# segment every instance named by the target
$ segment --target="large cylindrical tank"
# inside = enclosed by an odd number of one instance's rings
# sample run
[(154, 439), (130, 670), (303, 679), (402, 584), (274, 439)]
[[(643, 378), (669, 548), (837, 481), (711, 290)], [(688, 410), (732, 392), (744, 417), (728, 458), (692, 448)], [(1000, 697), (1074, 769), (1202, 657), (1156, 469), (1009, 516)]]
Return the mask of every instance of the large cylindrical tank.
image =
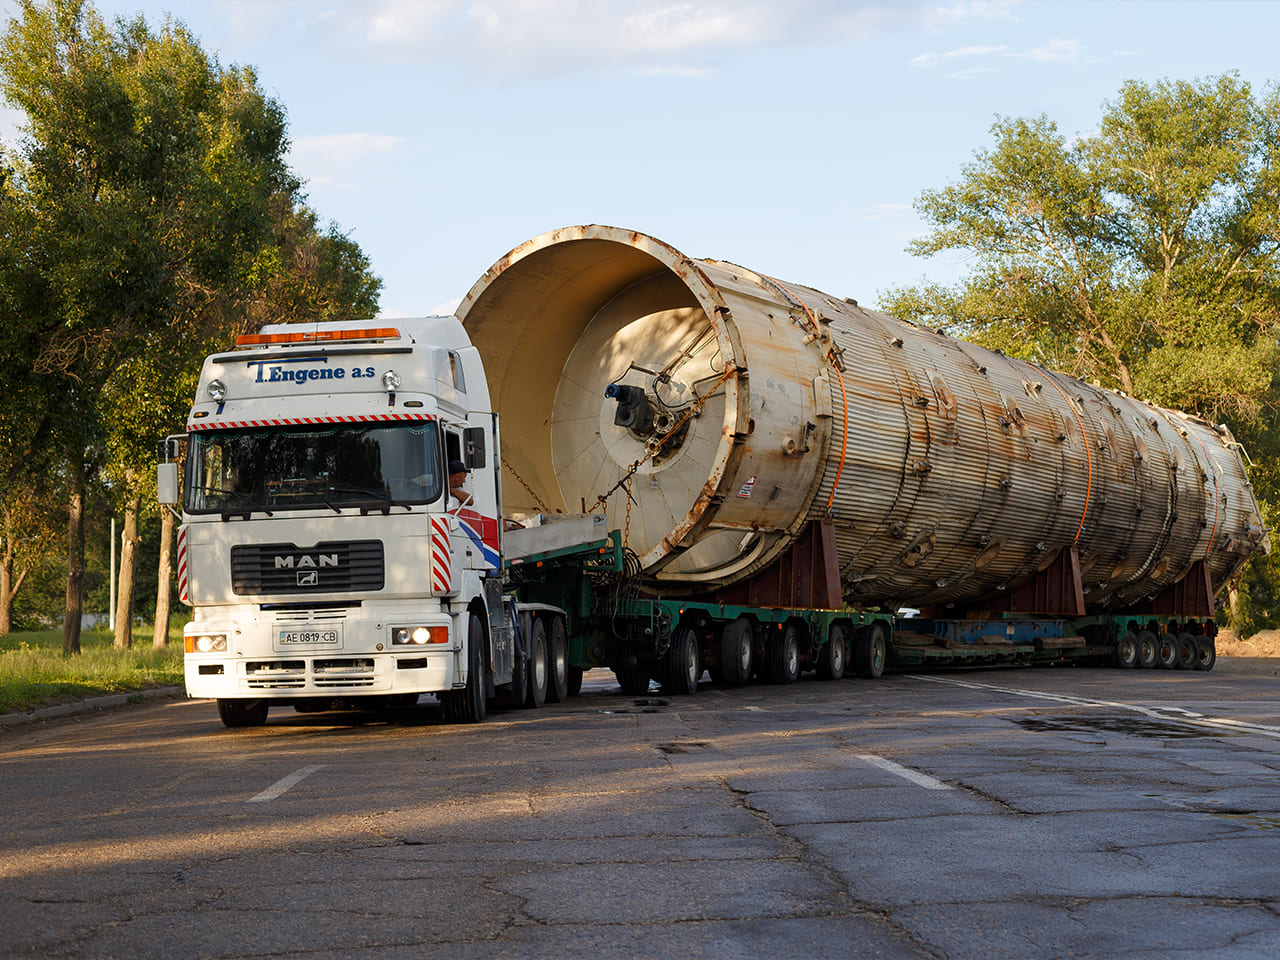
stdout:
[(653, 237), (617, 228), (576, 225), (529, 240), (495, 263), (466, 295), (457, 313), (484, 360), (500, 419), (506, 511), (603, 509), (628, 542), (653, 586), (694, 595), (748, 577), (778, 558), (813, 519), (834, 523), (842, 590), (850, 603), (889, 605), (975, 604), (1019, 585), (1074, 544), (1090, 611), (1125, 609), (1164, 590), (1203, 559), (1216, 586), (1269, 545), (1236, 444), (1228, 430), (861, 308), (858, 304), (724, 262), (691, 259)]

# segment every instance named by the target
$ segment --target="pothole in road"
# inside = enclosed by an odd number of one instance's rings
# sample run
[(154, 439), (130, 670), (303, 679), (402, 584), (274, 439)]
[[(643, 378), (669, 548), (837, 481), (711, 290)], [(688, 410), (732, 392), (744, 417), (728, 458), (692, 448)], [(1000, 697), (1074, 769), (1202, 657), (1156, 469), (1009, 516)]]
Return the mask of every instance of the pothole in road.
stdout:
[(1172, 721), (1166, 722), (1144, 717), (1118, 716), (1096, 717), (1037, 717), (1013, 719), (1012, 722), (1027, 730), (1042, 732), (1105, 733), (1162, 740), (1233, 736), (1234, 733), (1215, 730), (1204, 730)]
[(597, 711), (602, 714), (658, 713), (663, 708), (669, 705), (667, 701), (659, 699), (644, 699), (633, 701), (633, 708), (608, 708)]

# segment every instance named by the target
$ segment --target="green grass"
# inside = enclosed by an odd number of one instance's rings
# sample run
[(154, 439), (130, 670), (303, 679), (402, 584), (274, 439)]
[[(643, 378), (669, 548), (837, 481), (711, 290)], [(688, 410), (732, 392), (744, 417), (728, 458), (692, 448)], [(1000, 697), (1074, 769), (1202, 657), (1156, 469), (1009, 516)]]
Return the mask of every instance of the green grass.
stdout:
[(0, 634), (0, 712), (27, 710), (79, 698), (138, 691), (157, 686), (181, 686), (184, 682), (181, 626), (171, 632), (168, 647), (156, 650), (152, 645), (151, 627), (135, 627), (132, 650), (114, 650), (112, 633), (105, 631), (83, 631), (81, 638), (81, 654), (68, 656), (62, 652), (62, 630)]

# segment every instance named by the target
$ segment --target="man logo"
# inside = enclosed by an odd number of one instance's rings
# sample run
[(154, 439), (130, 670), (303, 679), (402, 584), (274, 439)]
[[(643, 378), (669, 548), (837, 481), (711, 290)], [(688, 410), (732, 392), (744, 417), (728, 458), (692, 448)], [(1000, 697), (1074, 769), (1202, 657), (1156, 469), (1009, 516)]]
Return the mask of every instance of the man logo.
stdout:
[(318, 585), (318, 571), (314, 569), (309, 570), (301, 570), (297, 572), (297, 586), (314, 586)]

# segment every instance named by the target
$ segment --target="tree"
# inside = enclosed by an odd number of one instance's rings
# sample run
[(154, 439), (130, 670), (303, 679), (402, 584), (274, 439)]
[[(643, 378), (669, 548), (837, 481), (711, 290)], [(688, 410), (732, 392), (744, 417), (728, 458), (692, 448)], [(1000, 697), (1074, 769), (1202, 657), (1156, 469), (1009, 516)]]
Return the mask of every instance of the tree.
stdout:
[(1216, 422), (1227, 419), (1262, 458), (1253, 476), (1265, 509), (1280, 502), (1275, 413), (1280, 404), (1280, 344), (1280, 95), (1273, 87), (1259, 98), (1234, 73), (1206, 81), (1127, 82), (1104, 111), (1097, 135), (1068, 140), (1050, 119), (999, 119), (991, 129), (995, 145), (964, 167), (957, 183), (921, 194), (916, 208), (934, 230), (908, 248), (917, 255), (964, 249), (977, 259), (974, 274), (953, 288), (930, 284), (887, 291), (880, 301), (890, 313), (934, 326), (947, 326), (978, 342), (1171, 407), (1190, 410)]
[[(290, 301), (332, 312), (375, 312), (378, 287), (357, 247), (335, 230), (320, 234), (284, 158), (288, 147), (284, 110), (260, 90), (252, 69), (218, 65), (180, 24), (168, 21), (154, 33), (141, 17), (107, 26), (86, 0), (20, 0), (21, 15), (0, 39), (0, 92), (27, 117), (21, 150), (6, 157), (12, 216), (26, 216), (31, 227), (21, 248), (0, 251), (0, 269), (12, 258), (12, 315), (31, 361), (18, 369), (38, 408), (27, 446), (54, 451), (69, 485), (66, 650), (78, 650), (83, 568), (83, 507), (86, 485), (106, 466), (119, 503), (136, 502), (157, 438), (181, 422), (200, 354), (242, 328), (250, 311), (288, 289)], [(132, 569), (122, 572), (121, 599), (132, 595)], [(184, 363), (190, 374), (171, 375)]]

